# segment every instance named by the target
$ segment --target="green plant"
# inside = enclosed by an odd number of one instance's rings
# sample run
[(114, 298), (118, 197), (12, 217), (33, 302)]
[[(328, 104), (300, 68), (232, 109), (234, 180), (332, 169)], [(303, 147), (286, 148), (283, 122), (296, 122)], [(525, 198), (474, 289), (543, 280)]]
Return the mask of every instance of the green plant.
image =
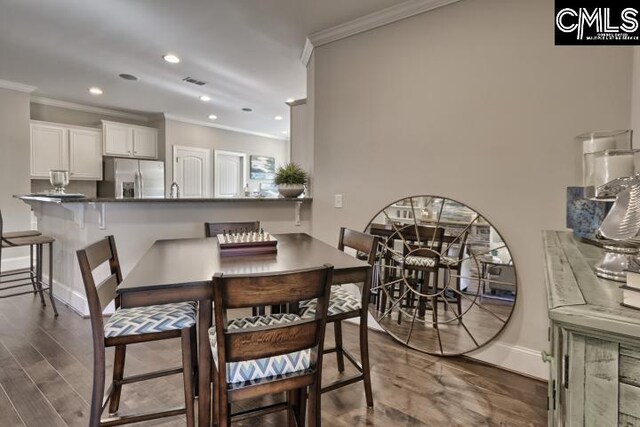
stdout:
[(275, 174), (274, 181), (275, 185), (288, 184), (296, 184), (303, 185), (307, 183), (309, 177), (308, 173), (304, 171), (301, 167), (294, 163), (290, 162), (278, 168)]

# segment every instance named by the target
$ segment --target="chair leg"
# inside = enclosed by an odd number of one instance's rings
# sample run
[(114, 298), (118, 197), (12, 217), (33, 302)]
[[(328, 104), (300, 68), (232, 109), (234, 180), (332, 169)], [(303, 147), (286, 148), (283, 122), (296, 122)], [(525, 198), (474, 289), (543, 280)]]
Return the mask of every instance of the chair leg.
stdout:
[(199, 385), (198, 362), (197, 332), (196, 326), (193, 326), (190, 330), (191, 359), (192, 368), (193, 374), (193, 380), (194, 396), (197, 397), (198, 395)]
[(306, 416), (307, 400), (308, 398), (307, 393), (307, 389), (308, 388), (304, 387), (298, 390), (298, 400), (299, 404), (298, 411), (298, 423), (299, 427), (305, 427), (306, 423)]
[[(34, 268), (34, 246), (30, 244), (30, 265), (29, 272), (30, 278), (34, 291), (37, 291), (36, 278), (36, 274)], [(36, 292), (34, 292), (34, 297), (36, 296)]]
[(41, 300), (42, 306), (46, 308), (46, 305), (43, 293), (42, 287), (43, 273), (42, 268), (43, 270), (43, 245), (37, 245), (36, 250), (36, 282), (39, 293)]
[(308, 406), (308, 419), (309, 427), (321, 427), (321, 400), (320, 379), (318, 378), (310, 387)]
[(334, 322), (336, 356), (337, 360), (338, 371), (342, 373), (344, 370), (344, 358), (343, 345), (342, 334), (341, 321), (340, 320)]
[(186, 328), (181, 331), (182, 355), (183, 378), (187, 425), (189, 427), (194, 427), (195, 423), (194, 414), (193, 376), (192, 356), (191, 333), (191, 328)]
[(361, 361), (363, 373), (363, 380), (364, 384), (366, 401), (368, 407), (373, 407), (372, 386), (371, 382), (369, 357), (368, 340), (368, 324), (367, 320), (368, 312), (364, 307), (363, 312), (360, 318), (359, 330)]
[(122, 388), (122, 386), (119, 382), (123, 379), (124, 375), (126, 352), (126, 345), (119, 345), (115, 347), (115, 353), (113, 369), (113, 392), (109, 404), (109, 414), (114, 416), (118, 412)]
[(297, 427), (297, 418), (296, 413), (298, 404), (297, 399), (297, 390), (290, 390), (286, 392), (287, 402), (287, 427)]
[(104, 347), (98, 347), (94, 345), (93, 379), (91, 405), (90, 412), (89, 427), (100, 427), (100, 422), (105, 385), (105, 354)]
[(53, 250), (52, 243), (49, 243), (49, 249), (48, 247), (49, 253), (49, 288), (48, 292), (54, 314), (57, 318), (58, 313), (53, 294)]

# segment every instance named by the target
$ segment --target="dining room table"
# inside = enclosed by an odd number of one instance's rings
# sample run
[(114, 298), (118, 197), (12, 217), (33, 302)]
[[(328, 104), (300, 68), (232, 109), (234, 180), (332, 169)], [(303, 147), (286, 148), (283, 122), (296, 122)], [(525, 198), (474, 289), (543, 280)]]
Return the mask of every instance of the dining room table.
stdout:
[(127, 308), (190, 301), (198, 302), (198, 426), (209, 427), (211, 420), (211, 388), (210, 384), (212, 360), (208, 332), (212, 324), (212, 301), (213, 297), (212, 278), (217, 272), (226, 275), (256, 275), (313, 268), (328, 264), (334, 267), (333, 284), (360, 283), (370, 283), (372, 271), (368, 263), (357, 258), (305, 233), (273, 234), (277, 241), (277, 254), (222, 256), (216, 237), (156, 240), (133, 268), (117, 289), (122, 308)]

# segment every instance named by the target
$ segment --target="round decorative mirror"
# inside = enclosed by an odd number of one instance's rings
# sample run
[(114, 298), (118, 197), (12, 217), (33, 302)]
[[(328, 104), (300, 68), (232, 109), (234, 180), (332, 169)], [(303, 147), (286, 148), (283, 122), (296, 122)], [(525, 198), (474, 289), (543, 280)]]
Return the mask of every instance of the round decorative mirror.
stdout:
[(446, 356), (464, 354), (485, 345), (500, 333), (511, 317), (517, 294), (517, 274), (509, 249), (499, 233), (485, 218), (469, 207), (451, 199), (434, 196), (412, 196), (395, 202), (382, 209), (368, 224), (366, 232), (380, 237), (369, 311), (381, 327), (402, 344), (430, 354)]

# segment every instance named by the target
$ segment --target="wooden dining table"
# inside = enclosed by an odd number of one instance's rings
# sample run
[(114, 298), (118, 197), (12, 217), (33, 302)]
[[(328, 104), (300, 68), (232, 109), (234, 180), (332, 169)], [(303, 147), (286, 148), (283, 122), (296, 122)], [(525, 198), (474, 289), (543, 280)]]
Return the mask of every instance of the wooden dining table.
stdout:
[(217, 273), (237, 275), (272, 273), (318, 267), (328, 263), (334, 266), (334, 284), (355, 283), (370, 283), (371, 269), (368, 264), (304, 233), (274, 234), (278, 241), (276, 254), (221, 257), (218, 245), (217, 238), (197, 238), (157, 240), (134, 267), (117, 289), (122, 308), (126, 308), (189, 301), (198, 301), (198, 359), (199, 365), (198, 384), (198, 426), (210, 427), (210, 400), (211, 356), (208, 331), (212, 324), (212, 276)]

